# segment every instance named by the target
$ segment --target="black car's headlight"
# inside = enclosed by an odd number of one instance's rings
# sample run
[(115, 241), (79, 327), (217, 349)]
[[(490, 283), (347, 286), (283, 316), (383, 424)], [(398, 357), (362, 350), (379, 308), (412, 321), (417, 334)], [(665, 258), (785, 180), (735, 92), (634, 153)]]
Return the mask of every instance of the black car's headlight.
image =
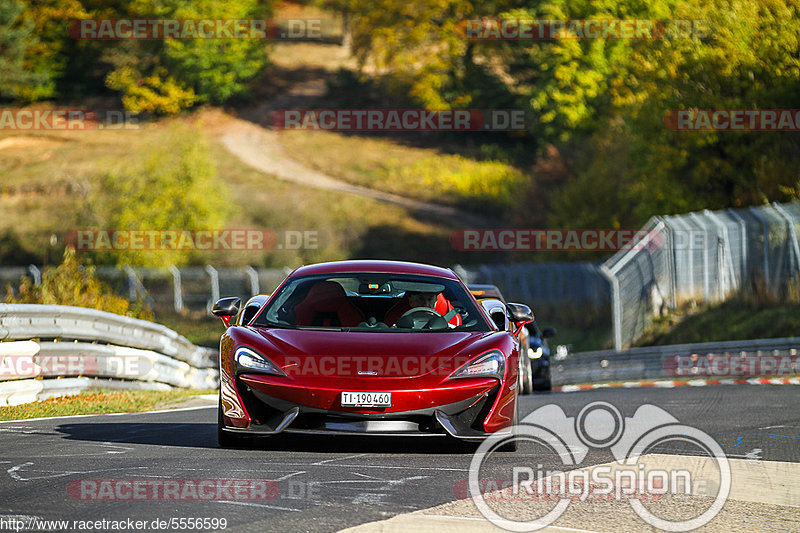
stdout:
[(466, 363), (454, 371), (449, 377), (450, 379), (461, 378), (488, 377), (494, 377), (500, 380), (503, 379), (505, 367), (505, 356), (500, 350), (491, 350)]
[(529, 358), (534, 359), (538, 359), (542, 357), (543, 353), (543, 347), (541, 346), (537, 346), (536, 348), (530, 347), (529, 346), (528, 353)]
[(235, 352), (235, 359), (238, 365), (242, 367), (264, 373), (282, 376), (286, 376), (286, 373), (272, 361), (268, 358), (249, 348), (245, 347), (238, 347)]

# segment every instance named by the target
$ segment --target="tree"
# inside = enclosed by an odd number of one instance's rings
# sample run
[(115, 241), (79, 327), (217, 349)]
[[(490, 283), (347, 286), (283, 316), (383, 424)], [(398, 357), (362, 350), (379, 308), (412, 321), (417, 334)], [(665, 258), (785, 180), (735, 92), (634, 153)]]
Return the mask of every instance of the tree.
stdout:
[[(139, 230), (204, 230), (223, 229), (228, 215), (226, 207), (227, 190), (223, 182), (218, 179), (208, 143), (194, 131), (180, 125), (173, 125), (156, 146), (147, 146), (140, 163), (105, 175), (101, 181), (101, 188), (96, 194), (93, 202), (99, 223), (104, 228)], [(177, 250), (145, 249), (111, 252), (111, 259), (119, 264), (141, 265), (153, 267), (184, 264), (192, 260), (193, 250)]]
[[(132, 111), (163, 115), (174, 114), (197, 103), (222, 103), (247, 92), (247, 84), (265, 67), (267, 60), (266, 42), (256, 39), (163, 39), (120, 42), (107, 50), (102, 59), (112, 67), (105, 80), (108, 87), (121, 92), (125, 107)], [(192, 19), (233, 19), (266, 18), (271, 11), (270, 5), (256, 0), (232, 0), (224, 2), (209, 0), (196, 1), (180, 0), (142, 0), (128, 4), (119, 16), (135, 18)]]
[(34, 285), (30, 277), (22, 277), (18, 294), (13, 294), (9, 286), (6, 303), (42, 304), (49, 305), (67, 305), (90, 308), (152, 321), (152, 313), (143, 302), (130, 302), (116, 294), (112, 287), (97, 278), (94, 266), (84, 265), (77, 259), (74, 249), (66, 248), (61, 264), (55, 267), (49, 267), (44, 270), (40, 285)]
[(25, 5), (17, 0), (5, 0), (0, 5), (0, 98), (30, 100), (37, 96), (50, 94), (52, 90), (52, 81), (50, 73), (46, 70), (41, 68), (31, 69), (31, 53), (40, 42), (35, 33), (35, 24), (30, 20), (24, 18)]

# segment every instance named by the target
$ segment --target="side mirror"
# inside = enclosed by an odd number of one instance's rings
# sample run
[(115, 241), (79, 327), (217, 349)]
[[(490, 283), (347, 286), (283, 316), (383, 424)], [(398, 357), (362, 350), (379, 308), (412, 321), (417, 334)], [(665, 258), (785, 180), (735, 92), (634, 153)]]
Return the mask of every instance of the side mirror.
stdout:
[(239, 297), (228, 297), (217, 300), (212, 308), (212, 314), (218, 317), (222, 320), (226, 327), (229, 327), (230, 323), (230, 319), (238, 313), (241, 300)]
[(557, 334), (557, 330), (555, 328), (551, 327), (547, 327), (542, 330), (542, 338), (547, 338), (555, 336)]
[(529, 306), (518, 303), (508, 303), (507, 305), (509, 312), (512, 321), (517, 323), (522, 322), (528, 323), (533, 321), (534, 319), (533, 313)]
[(511, 319), (515, 324), (515, 329), (514, 334), (518, 336), (526, 324), (534, 321), (533, 311), (526, 305), (518, 303), (508, 303), (507, 306)]
[(483, 299), (479, 302), (489, 316), (494, 324), (502, 331), (508, 331), (509, 327), (509, 320), (507, 315), (505, 306), (502, 301), (495, 299)]

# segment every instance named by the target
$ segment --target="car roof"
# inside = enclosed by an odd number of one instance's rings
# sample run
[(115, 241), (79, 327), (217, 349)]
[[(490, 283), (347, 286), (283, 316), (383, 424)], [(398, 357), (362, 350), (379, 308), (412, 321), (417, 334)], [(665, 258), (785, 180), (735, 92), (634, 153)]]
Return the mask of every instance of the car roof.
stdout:
[(456, 280), (460, 279), (450, 269), (419, 263), (383, 260), (345, 260), (320, 263), (299, 267), (289, 276), (291, 277), (321, 274), (350, 273), (363, 272), (401, 274), (414, 274), (441, 277)]

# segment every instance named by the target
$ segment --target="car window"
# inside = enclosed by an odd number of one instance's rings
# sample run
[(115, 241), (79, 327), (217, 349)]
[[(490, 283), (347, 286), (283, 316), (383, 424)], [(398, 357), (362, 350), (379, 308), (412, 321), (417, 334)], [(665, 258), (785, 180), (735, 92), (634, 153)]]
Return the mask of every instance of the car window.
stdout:
[(379, 332), (490, 331), (490, 327), (461, 284), (457, 281), (434, 277), (396, 274), (356, 273), (346, 275), (308, 276), (295, 278), (286, 283), (257, 318), (252, 325), (281, 328), (316, 329), (349, 329)]

